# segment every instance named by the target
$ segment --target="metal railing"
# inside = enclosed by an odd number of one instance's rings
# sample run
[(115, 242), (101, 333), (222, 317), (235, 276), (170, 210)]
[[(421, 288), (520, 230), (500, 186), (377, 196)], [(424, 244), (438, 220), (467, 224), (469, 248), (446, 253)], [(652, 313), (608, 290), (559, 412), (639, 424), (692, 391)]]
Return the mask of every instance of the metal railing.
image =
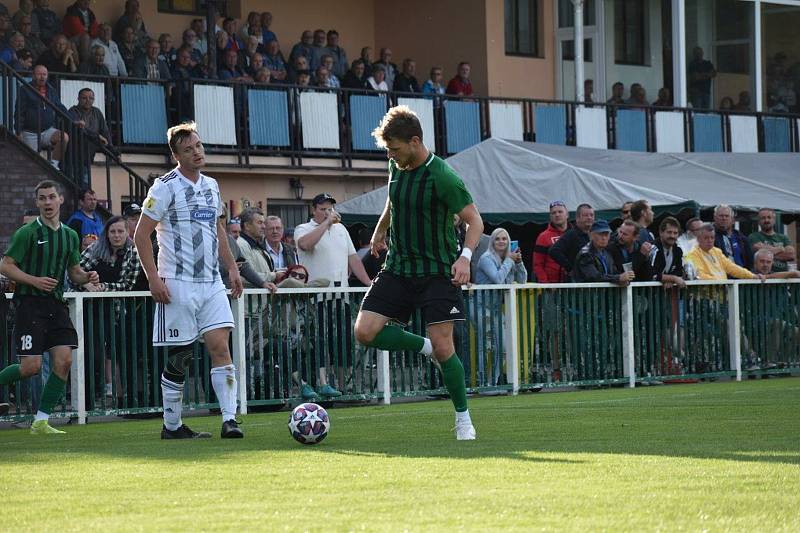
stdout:
[[(515, 392), (555, 387), (647, 384), (800, 372), (800, 280), (687, 282), (687, 288), (666, 290), (659, 283), (636, 283), (623, 288), (608, 284), (538, 284), (473, 286), (465, 288), (466, 320), (453, 328), (456, 351), (465, 366), (467, 388), (472, 392)], [(301, 401), (301, 384), (318, 387), (326, 381), (342, 391), (341, 401), (389, 401), (397, 397), (425, 397), (446, 394), (438, 371), (427, 356), (405, 352), (385, 352), (357, 345), (351, 332), (365, 288), (335, 289), (282, 289), (272, 296), (264, 289), (248, 289), (242, 298), (231, 301), (236, 327), (231, 338), (231, 350), (239, 381), (239, 401), (242, 412), (261, 406), (280, 406)], [(89, 416), (158, 412), (161, 408), (159, 377), (165, 363), (166, 349), (151, 346), (153, 306), (148, 292), (120, 293), (66, 293), (80, 345), (74, 353), (70, 388), (57, 416), (77, 417), (81, 423)], [(202, 356), (203, 344), (195, 343), (195, 357), (188, 371), (184, 400), (188, 409), (205, 409), (217, 406), (209, 378), (209, 357)], [(7, 386), (0, 389), (0, 400), (14, 402), (15, 408), (5, 420), (22, 420), (34, 413), (41, 376), (15, 386), (13, 399)], [(15, 360), (9, 321), (0, 353), (2, 367)], [(411, 330), (422, 334), (421, 315), (412, 318)]]

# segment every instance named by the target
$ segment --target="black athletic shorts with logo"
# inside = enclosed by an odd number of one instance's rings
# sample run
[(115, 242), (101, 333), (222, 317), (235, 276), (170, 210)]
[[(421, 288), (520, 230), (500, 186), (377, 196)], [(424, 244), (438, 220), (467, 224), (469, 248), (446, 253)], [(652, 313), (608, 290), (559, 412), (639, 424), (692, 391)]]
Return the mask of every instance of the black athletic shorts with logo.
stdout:
[(361, 310), (376, 313), (403, 324), (407, 324), (412, 313), (418, 308), (422, 309), (425, 325), (454, 321), (464, 321), (464, 301), (461, 288), (453, 285), (450, 278), (442, 275), (435, 275), (423, 277), (402, 277), (382, 269), (373, 281), (361, 304)]
[(18, 356), (41, 355), (51, 348), (58, 346), (69, 346), (76, 349), (78, 343), (77, 334), (69, 315), (67, 304), (48, 296), (35, 296), (23, 295), (14, 297), (15, 305), (15, 315), (14, 336)]

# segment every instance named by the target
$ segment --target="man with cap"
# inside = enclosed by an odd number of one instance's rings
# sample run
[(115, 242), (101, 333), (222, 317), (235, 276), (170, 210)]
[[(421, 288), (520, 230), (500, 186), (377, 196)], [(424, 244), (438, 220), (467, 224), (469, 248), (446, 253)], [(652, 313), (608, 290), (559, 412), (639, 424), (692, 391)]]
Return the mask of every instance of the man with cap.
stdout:
[[(351, 238), (345, 227), (340, 222), (341, 218), (332, 207), (337, 202), (330, 194), (320, 193), (312, 201), (312, 217), (310, 221), (295, 228), (294, 237), (297, 247), (299, 261), (309, 272), (309, 282), (322, 278), (326, 278), (332, 281), (335, 287), (348, 287), (348, 269), (365, 285), (369, 286), (371, 282), (357, 253)], [(350, 316), (347, 304), (340, 299), (320, 301), (318, 305), (319, 323), (328, 325), (324, 329), (328, 331), (327, 348), (317, 353), (319, 370), (318, 392), (321, 396), (330, 398), (340, 396), (340, 392), (327, 383), (326, 369), (329, 357), (338, 364), (345, 364), (352, 352), (352, 327), (342, 325)], [(344, 337), (344, 343), (335, 341), (334, 333), (338, 328)], [(319, 339), (318, 346), (326, 346), (325, 339)]]
[(635, 276), (633, 271), (619, 273), (611, 255), (607, 250), (611, 232), (611, 228), (605, 220), (597, 220), (592, 225), (590, 231), (590, 241), (580, 251), (577, 257), (575, 266), (572, 272), (572, 277), (575, 282), (609, 282), (625, 286), (631, 282)]

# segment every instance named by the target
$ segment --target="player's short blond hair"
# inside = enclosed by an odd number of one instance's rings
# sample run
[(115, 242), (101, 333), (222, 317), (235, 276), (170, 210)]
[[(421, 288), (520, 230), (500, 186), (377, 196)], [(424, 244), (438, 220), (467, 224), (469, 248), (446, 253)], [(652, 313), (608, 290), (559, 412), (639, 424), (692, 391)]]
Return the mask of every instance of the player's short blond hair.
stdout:
[(178, 144), (190, 137), (193, 133), (197, 133), (196, 123), (193, 121), (192, 121), (179, 124), (168, 129), (167, 132), (168, 144), (172, 153), (176, 153), (177, 151)]

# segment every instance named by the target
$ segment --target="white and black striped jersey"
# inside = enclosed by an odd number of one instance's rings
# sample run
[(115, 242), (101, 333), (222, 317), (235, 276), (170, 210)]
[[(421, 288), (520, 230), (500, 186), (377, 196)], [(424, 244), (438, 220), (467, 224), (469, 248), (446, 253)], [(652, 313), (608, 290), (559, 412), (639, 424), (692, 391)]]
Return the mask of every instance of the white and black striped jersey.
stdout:
[(177, 168), (155, 180), (142, 207), (143, 214), (158, 222), (156, 230), (159, 249), (158, 260), (159, 277), (186, 281), (205, 282), (220, 280), (218, 246), (217, 221), (223, 210), (218, 184), (213, 178), (200, 174), (196, 184), (189, 180)]

